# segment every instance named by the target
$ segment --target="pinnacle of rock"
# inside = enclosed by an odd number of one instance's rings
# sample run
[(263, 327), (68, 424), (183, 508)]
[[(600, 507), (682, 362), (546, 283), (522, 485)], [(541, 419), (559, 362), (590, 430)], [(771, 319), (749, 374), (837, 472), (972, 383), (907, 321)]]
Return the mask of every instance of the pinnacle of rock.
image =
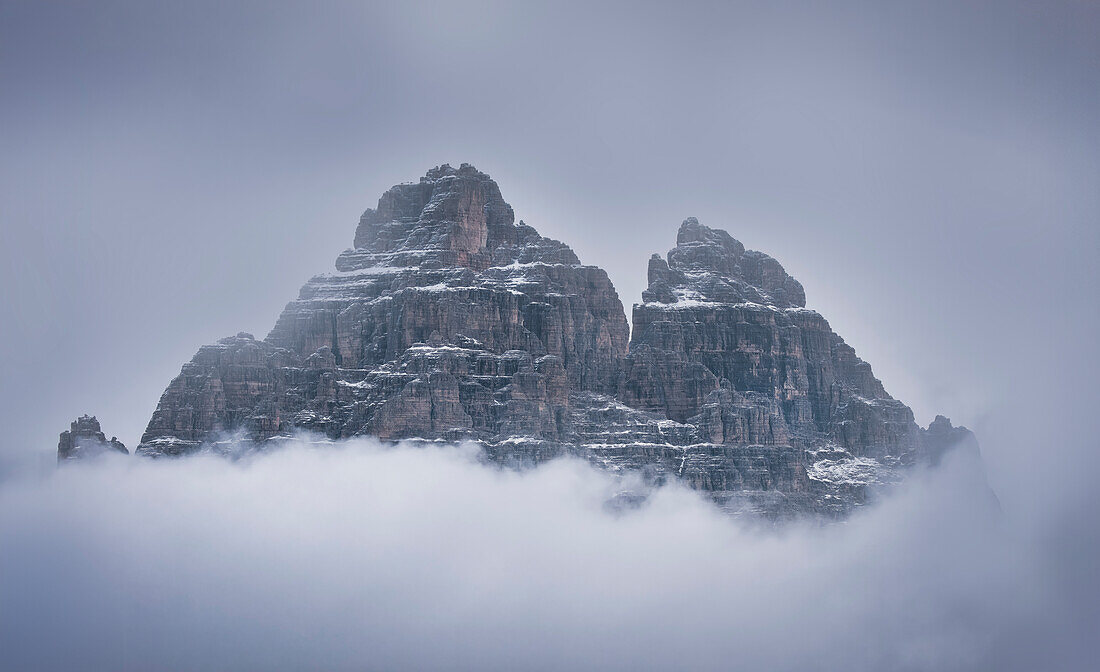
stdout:
[(95, 416), (82, 415), (71, 423), (70, 429), (60, 434), (57, 454), (57, 458), (59, 463), (69, 460), (92, 458), (105, 453), (115, 452), (129, 454), (129, 450), (115, 437), (111, 437), (109, 441), (101, 430), (100, 424)]

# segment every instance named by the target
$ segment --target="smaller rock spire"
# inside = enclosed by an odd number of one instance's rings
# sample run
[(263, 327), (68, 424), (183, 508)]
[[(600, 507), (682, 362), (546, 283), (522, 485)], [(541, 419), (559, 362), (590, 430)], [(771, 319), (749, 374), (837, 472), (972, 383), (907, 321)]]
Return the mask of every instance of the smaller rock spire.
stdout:
[(79, 417), (71, 423), (70, 430), (60, 433), (57, 456), (59, 463), (73, 459), (82, 459), (96, 456), (110, 452), (118, 452), (129, 455), (128, 449), (113, 435), (109, 441), (101, 430), (100, 424), (95, 416), (89, 416), (85, 414)]

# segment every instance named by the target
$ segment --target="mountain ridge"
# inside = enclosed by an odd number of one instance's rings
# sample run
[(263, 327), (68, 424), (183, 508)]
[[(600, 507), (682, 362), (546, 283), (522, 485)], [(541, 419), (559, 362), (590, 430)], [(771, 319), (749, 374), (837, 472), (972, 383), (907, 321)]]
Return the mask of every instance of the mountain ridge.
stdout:
[(631, 325), (606, 271), (583, 263), (566, 244), (545, 237), (516, 217), (493, 179), (466, 163), (456, 169), (444, 163), (414, 182), (393, 186), (358, 221), (352, 247), (337, 255), (334, 272), (313, 276), (287, 306), (263, 341), (244, 333), (202, 347), (165, 390), (135, 452), (156, 458), (217, 449), (227, 436), (256, 448), (304, 430), (333, 439), (369, 434), (384, 440), (477, 441), (495, 463), (529, 465), (571, 453), (612, 472), (639, 471), (652, 483), (675, 478), (707, 493), (724, 509), (784, 516), (809, 512), (835, 517), (847, 514), (877, 488), (899, 481), (909, 466), (938, 462), (948, 443), (972, 443), (972, 434), (938, 418), (928, 430), (916, 426), (911, 409), (890, 396), (872, 371), (807, 303), (803, 287), (771, 256), (747, 249), (726, 232), (686, 218), (679, 228), (674, 249), (649, 259), (648, 287), (631, 310)]

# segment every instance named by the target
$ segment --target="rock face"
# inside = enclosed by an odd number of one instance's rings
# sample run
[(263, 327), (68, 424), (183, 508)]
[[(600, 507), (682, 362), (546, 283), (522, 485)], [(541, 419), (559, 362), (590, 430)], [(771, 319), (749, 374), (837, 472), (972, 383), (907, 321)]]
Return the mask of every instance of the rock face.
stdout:
[(93, 457), (106, 453), (116, 452), (129, 455), (129, 450), (114, 436), (108, 442), (95, 416), (82, 415), (71, 423), (70, 430), (60, 433), (57, 456), (59, 464), (67, 460), (84, 459)]
[[(772, 257), (747, 249), (724, 231), (709, 229), (690, 217), (680, 227), (675, 248), (663, 259), (655, 255), (649, 263), (649, 287), (633, 310), (634, 327), (630, 353), (624, 363), (619, 394), (625, 404), (659, 413), (694, 427), (698, 444), (737, 445), (744, 456), (769, 465), (758, 474), (739, 469), (731, 490), (717, 496), (742, 501), (745, 490), (780, 490), (797, 498), (807, 494), (811, 508), (842, 513), (867, 494), (864, 486), (896, 480), (898, 467), (929, 458), (910, 408), (889, 396), (871, 370), (816, 312), (805, 308), (805, 290)], [(706, 474), (694, 474), (689, 461), (684, 467), (692, 481), (708, 482)], [(703, 486), (716, 491), (726, 488)]]
[(649, 261), (649, 287), (634, 307), (632, 332), (615, 290), (603, 269), (582, 264), (570, 248), (517, 221), (495, 182), (469, 165), (436, 167), (417, 183), (394, 186), (361, 218), (351, 248), (337, 257), (336, 272), (311, 278), (262, 342), (245, 332), (202, 348), (165, 391), (136, 452), (149, 456), (178, 455), (221, 446), (259, 445), (304, 429), (332, 438), (369, 434), (387, 440), (478, 441), (492, 461), (524, 465), (571, 453), (612, 471), (639, 470), (651, 483), (677, 477), (732, 511), (753, 510), (776, 516), (813, 512), (837, 517), (863, 501), (874, 487), (896, 481), (910, 464), (935, 463), (952, 444), (974, 442), (971, 433), (940, 418), (927, 430), (918, 428), (908, 407), (888, 395), (870, 369), (815, 311), (807, 309), (804, 288), (771, 257), (747, 249), (726, 233), (686, 219), (668, 256)]
[(312, 278), (285, 310), (264, 342), (243, 333), (200, 350), (165, 392), (138, 450), (148, 454), (189, 452), (222, 433), (241, 431), (252, 441), (276, 437), (298, 427), (336, 438), (368, 433), (383, 438), (471, 439), (491, 443), (521, 435), (560, 441), (570, 439), (569, 396), (575, 392), (613, 393), (628, 345), (628, 327), (622, 305), (605, 271), (581, 264), (569, 246), (541, 236), (514, 216), (493, 180), (470, 166), (435, 168), (416, 184), (397, 185), (382, 196), (376, 209), (365, 211), (355, 235), (355, 246), (336, 258), (337, 272)]

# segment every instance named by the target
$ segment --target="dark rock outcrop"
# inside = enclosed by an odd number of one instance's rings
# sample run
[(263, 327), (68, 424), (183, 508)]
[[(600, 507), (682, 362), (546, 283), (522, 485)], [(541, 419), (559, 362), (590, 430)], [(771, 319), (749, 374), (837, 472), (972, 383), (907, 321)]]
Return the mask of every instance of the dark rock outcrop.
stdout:
[(129, 455), (129, 450), (115, 437), (111, 437), (109, 441), (102, 431), (99, 422), (95, 416), (82, 415), (71, 423), (70, 429), (61, 433), (59, 439), (57, 457), (59, 464), (67, 460), (92, 458), (102, 454), (115, 452)]
[(686, 219), (668, 256), (649, 261), (649, 287), (633, 310), (633, 331), (629, 331), (621, 302), (604, 270), (582, 264), (567, 245), (545, 238), (516, 218), (493, 180), (466, 164), (435, 168), (417, 183), (394, 186), (360, 220), (352, 248), (337, 257), (336, 272), (312, 278), (284, 311), (264, 341), (242, 333), (201, 349), (164, 393), (136, 452), (147, 455), (181, 455), (205, 448), (262, 444), (304, 429), (333, 439), (366, 434), (387, 440), (478, 441), (489, 458), (506, 465), (529, 465), (568, 453), (613, 471), (636, 471), (655, 484), (675, 477), (705, 492), (730, 511), (753, 510), (777, 516), (811, 512), (841, 516), (913, 464), (935, 464), (952, 444), (973, 443), (972, 434), (939, 418), (927, 431), (918, 427), (909, 408), (888, 395), (871, 370), (815, 311), (807, 309), (804, 289), (774, 258), (747, 249), (725, 232)]
[(977, 439), (972, 432), (964, 427), (954, 427), (948, 418), (938, 414), (928, 428), (921, 430), (921, 445), (925, 448), (927, 458), (931, 465), (936, 466), (949, 451), (964, 451), (976, 456), (980, 453)]

